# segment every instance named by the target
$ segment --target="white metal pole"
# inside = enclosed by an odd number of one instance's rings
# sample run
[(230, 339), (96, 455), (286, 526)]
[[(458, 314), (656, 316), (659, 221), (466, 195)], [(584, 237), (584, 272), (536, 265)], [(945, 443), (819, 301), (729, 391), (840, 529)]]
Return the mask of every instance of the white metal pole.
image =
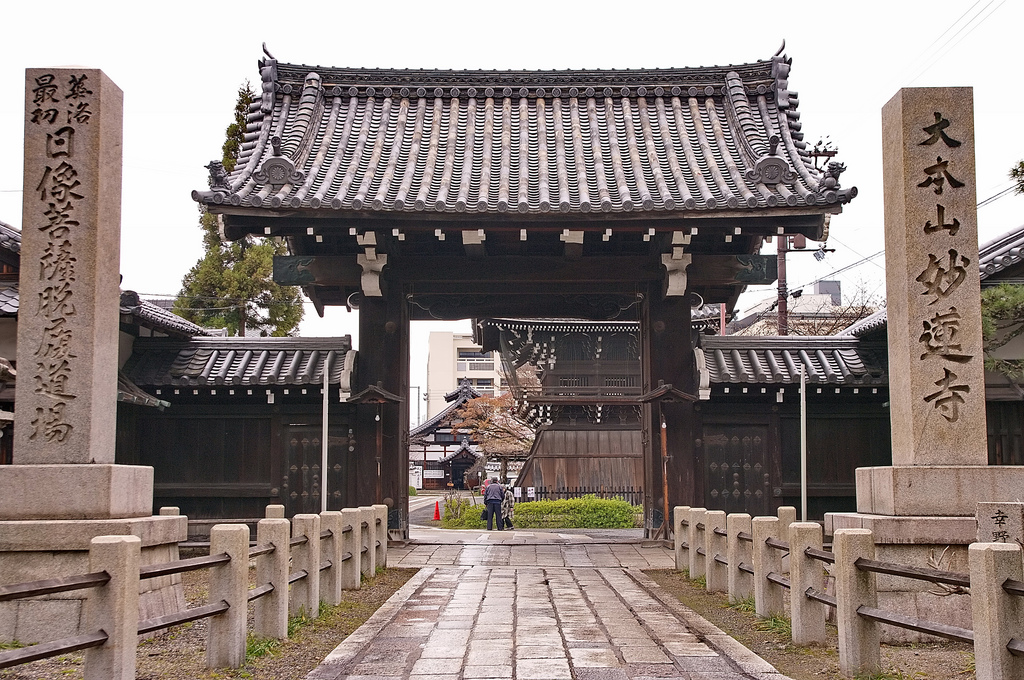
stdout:
[(800, 412), (800, 441), (801, 507), (801, 521), (807, 522), (807, 453), (806, 430), (806, 366), (801, 364)]
[(329, 393), (331, 360), (333, 352), (329, 352), (325, 359), (323, 373), (322, 431), (321, 442), (322, 446), (321, 465), (321, 512), (327, 512), (328, 494), (328, 437)]

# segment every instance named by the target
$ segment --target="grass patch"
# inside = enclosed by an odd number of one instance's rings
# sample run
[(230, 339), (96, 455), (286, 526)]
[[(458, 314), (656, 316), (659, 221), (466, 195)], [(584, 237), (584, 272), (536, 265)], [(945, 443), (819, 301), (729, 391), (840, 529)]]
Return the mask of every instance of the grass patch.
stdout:
[(246, 662), (255, 659), (274, 654), (280, 645), (280, 641), (276, 639), (257, 636), (250, 632), (247, 636), (246, 647)]
[(754, 596), (752, 595), (744, 599), (729, 603), (726, 607), (735, 611), (746, 613), (755, 613), (755, 603)]
[(768, 617), (759, 619), (754, 625), (757, 630), (774, 633), (787, 641), (792, 640), (791, 620), (787, 617), (778, 615)]
[(693, 583), (697, 586), (706, 591), (707, 589), (707, 584), (706, 575), (700, 575), (702, 576), (695, 578), (697, 579), (692, 579)]
[(26, 645), (16, 640), (11, 641), (0, 641), (0, 650), (10, 650), (19, 649), (24, 647), (28, 645)]
[[(289, 617), (287, 628), (287, 636), (291, 638), (303, 627), (309, 624), (315, 618), (307, 616), (304, 611), (296, 616)], [(322, 601), (320, 604), (321, 611), (325, 605)]]

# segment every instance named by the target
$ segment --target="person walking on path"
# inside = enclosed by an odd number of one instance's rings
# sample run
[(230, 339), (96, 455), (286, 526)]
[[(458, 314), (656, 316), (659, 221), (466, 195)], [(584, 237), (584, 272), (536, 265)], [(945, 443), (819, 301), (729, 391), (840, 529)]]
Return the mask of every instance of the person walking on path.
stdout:
[(493, 477), (490, 484), (486, 488), (484, 492), (484, 499), (487, 510), (487, 527), (488, 531), (494, 530), (492, 525), (497, 524), (497, 530), (501, 531), (503, 527), (502, 504), (504, 496), (504, 490), (498, 482), (497, 477)]
[(514, 505), (515, 502), (513, 492), (509, 485), (506, 485), (501, 506), (502, 520), (505, 528), (510, 529), (514, 529), (513, 523)]

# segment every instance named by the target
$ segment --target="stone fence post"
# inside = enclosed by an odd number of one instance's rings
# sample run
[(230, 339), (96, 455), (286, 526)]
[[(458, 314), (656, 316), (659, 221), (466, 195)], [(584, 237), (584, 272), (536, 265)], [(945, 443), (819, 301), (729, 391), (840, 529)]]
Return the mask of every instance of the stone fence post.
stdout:
[[(795, 507), (791, 506), (780, 506), (777, 511), (777, 515), (779, 519), (779, 534), (775, 537), (779, 540), (785, 542), (790, 542), (790, 533), (789, 529), (791, 524), (797, 521), (797, 511)], [(789, 554), (782, 553), (780, 573), (787, 573), (791, 570)]]
[(265, 518), (285, 518), (285, 507), (282, 505), (276, 504), (266, 505), (265, 512)]
[(320, 516), (315, 514), (296, 514), (292, 520), (292, 538), (306, 537), (306, 542), (295, 546), (292, 551), (292, 565), (293, 573), (306, 570), (306, 577), (291, 584), (289, 611), (292, 616), (303, 615), (309, 618), (316, 618), (319, 613), (319, 589), (320, 579), (319, 575), (320, 559)]
[(376, 525), (376, 529), (374, 533), (376, 537), (375, 568), (384, 569), (387, 565), (387, 552), (389, 535), (388, 526), (388, 505), (378, 504), (372, 506), (375, 512)]
[(1013, 656), (1005, 647), (1010, 638), (1024, 639), (1024, 597), (1007, 594), (1001, 586), (1008, 578), (1024, 582), (1024, 567), (1020, 545), (1008, 543), (974, 543), (969, 546), (968, 557), (969, 561), (974, 639), (974, 652), (977, 678), (984, 680), (1010, 680), (1024, 677), (1024, 658)]
[(676, 571), (682, 571), (688, 568), (688, 547), (684, 547), (688, 540), (688, 533), (685, 528), (688, 524), (688, 519), (690, 506), (674, 506), (673, 513), (674, 545), (675, 565)]
[(771, 572), (782, 574), (782, 560), (780, 551), (766, 544), (767, 538), (778, 538), (780, 521), (777, 517), (753, 517), (752, 524), (753, 543), (752, 548), (754, 575), (753, 575), (756, 615), (765, 618), (784, 614), (784, 588), (768, 580), (767, 575)]
[(320, 573), (320, 597), (329, 605), (339, 605), (342, 597), (341, 571), (342, 567), (342, 543), (341, 528), (344, 522), (340, 511), (325, 511), (320, 514), (321, 522), (321, 532), (330, 531), (331, 535), (321, 541), (321, 561), (331, 561), (331, 566)]
[(266, 518), (260, 520), (257, 526), (257, 545), (273, 544), (274, 552), (256, 557), (257, 584), (269, 583), (274, 587), (271, 592), (255, 601), (254, 633), (258, 636), (283, 640), (287, 638), (290, 547), (290, 522), (283, 518)]
[(689, 578), (693, 579), (697, 579), (705, 575), (705, 563), (703, 555), (698, 554), (698, 549), (703, 547), (704, 543), (704, 533), (702, 529), (698, 529), (699, 524), (703, 526), (706, 508), (691, 508), (689, 512), (688, 540), (689, 546), (688, 556), (689, 560)]
[(875, 573), (859, 570), (855, 565), (857, 558), (874, 559), (875, 547), (872, 532), (866, 529), (840, 529), (835, 531), (833, 547), (835, 558), (834, 567), (837, 603), (836, 612), (839, 640), (840, 672), (846, 677), (877, 674), (880, 670), (879, 624), (856, 614), (859, 606), (878, 607)]
[(229, 563), (211, 568), (209, 578), (209, 600), (213, 604), (223, 600), (230, 606), (228, 610), (209, 619), (208, 626), (206, 654), (206, 665), (210, 668), (228, 667), (239, 668), (245, 661), (248, 593), (249, 529), (245, 524), (217, 524), (211, 530), (210, 555), (225, 553), (231, 558)]
[(138, 619), (139, 577), (141, 542), (138, 536), (99, 536), (91, 539), (89, 554), (89, 572), (107, 571), (111, 580), (104, 586), (92, 589), (85, 602), (84, 610), (87, 632), (105, 631), (109, 637), (104, 646), (86, 649), (84, 660), (84, 680), (135, 680)]
[(739, 569), (740, 563), (752, 567), (752, 555), (751, 542), (739, 539), (739, 532), (751, 534), (751, 515), (744, 513), (731, 513), (726, 518), (728, 535), (727, 539), (728, 583), (729, 601), (733, 603), (745, 600), (753, 594), (753, 581), (751, 575)]
[(826, 612), (824, 604), (807, 598), (805, 594), (810, 587), (824, 594), (825, 586), (824, 564), (816, 559), (806, 556), (805, 551), (808, 547), (818, 550), (822, 549), (822, 527), (814, 522), (794, 522), (789, 526), (790, 552), (790, 575), (791, 587), (790, 592), (792, 640), (794, 644), (802, 646), (824, 644), (826, 632)]
[(727, 537), (715, 534), (715, 528), (724, 532), (726, 528), (726, 516), (725, 511), (706, 511), (704, 520), (705, 528), (704, 534), (706, 587), (706, 592), (728, 592), (728, 567), (716, 561), (716, 556), (725, 560), (727, 553)]
[(342, 561), (341, 580), (342, 589), (353, 590), (359, 590), (361, 583), (361, 555), (360, 551), (362, 531), (360, 527), (361, 517), (360, 511), (355, 508), (344, 508), (342, 512), (342, 525), (348, 525), (350, 530), (342, 534), (341, 543), (342, 558), (346, 552), (351, 555), (349, 559)]
[[(361, 564), (361, 573), (368, 578), (374, 578), (376, 571), (376, 553), (374, 542), (376, 535), (375, 528), (375, 512), (372, 506), (360, 506), (358, 509), (360, 513), (361, 539), (360, 546), (361, 551), (366, 550), (362, 553)], [(362, 527), (365, 522), (366, 527)]]

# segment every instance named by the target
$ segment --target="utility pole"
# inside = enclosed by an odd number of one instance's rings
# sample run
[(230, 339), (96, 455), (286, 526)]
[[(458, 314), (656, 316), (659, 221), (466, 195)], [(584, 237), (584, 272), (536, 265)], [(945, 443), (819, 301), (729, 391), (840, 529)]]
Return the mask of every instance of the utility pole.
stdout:
[(786, 254), (789, 249), (789, 235), (779, 235), (777, 248), (778, 292), (777, 312), (778, 316), (777, 324), (778, 328), (777, 331), (779, 336), (784, 336), (788, 335), (788, 294), (786, 274)]

